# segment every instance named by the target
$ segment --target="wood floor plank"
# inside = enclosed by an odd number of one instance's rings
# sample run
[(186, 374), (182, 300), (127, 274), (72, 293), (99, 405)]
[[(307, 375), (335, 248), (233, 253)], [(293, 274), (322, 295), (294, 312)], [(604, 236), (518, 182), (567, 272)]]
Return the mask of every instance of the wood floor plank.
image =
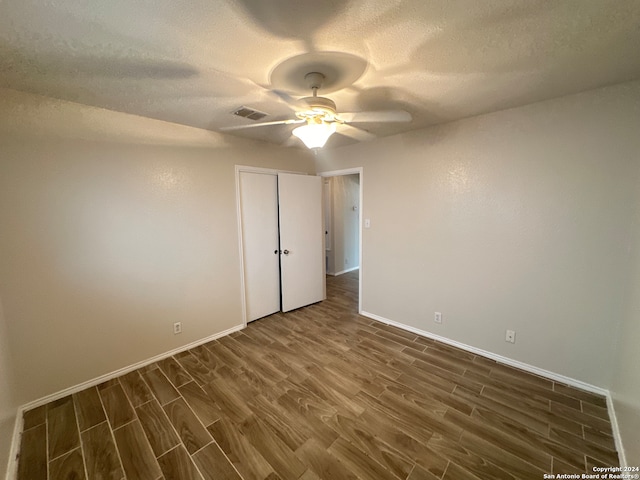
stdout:
[(497, 449), (494, 445), (464, 431), (459, 442), (461, 446), (471, 453), (475, 454), (488, 461), (517, 478), (523, 480), (538, 480), (544, 477), (544, 474), (550, 472), (542, 470), (523, 460), (501, 449)]
[(583, 425), (587, 425), (597, 430), (604, 432), (611, 432), (611, 425), (609, 421), (592, 416), (575, 409), (562, 404), (551, 401), (551, 412)]
[(384, 324), (384, 323), (379, 322), (375, 324), (375, 327), (381, 335), (390, 334), (396, 337), (400, 337), (406, 340), (410, 340), (410, 343), (415, 343), (415, 340), (419, 338), (418, 335), (391, 325)]
[(194, 460), (205, 480), (243, 480), (226, 457), (217, 444), (211, 443), (193, 456)]
[(45, 423), (46, 419), (46, 405), (44, 405), (24, 412), (23, 417), (23, 430), (27, 430), (34, 427)]
[(121, 464), (112, 436), (108, 423), (106, 421), (81, 433), (82, 438), (84, 458), (87, 470), (88, 480), (121, 480), (124, 476), (123, 470)]
[(47, 480), (47, 440), (46, 425), (42, 423), (23, 432), (21, 440), (20, 451), (20, 455), (18, 467), (18, 480)]
[(119, 380), (123, 389), (134, 408), (139, 406), (153, 399), (154, 398), (148, 387), (143, 380), (139, 371), (134, 371), (119, 377)]
[(209, 432), (211, 433), (217, 443), (244, 480), (263, 480), (271, 475), (275, 473), (272, 467), (239, 430), (238, 426), (225, 419), (221, 419), (208, 427)]
[(299, 480), (321, 480), (319, 476), (315, 474), (313, 470), (309, 469), (308, 468), (302, 476), (301, 476)]
[(550, 400), (574, 409), (580, 410), (580, 401), (576, 399), (554, 391), (546, 386), (542, 386), (534, 382), (528, 382), (524, 381), (529, 374), (520, 370), (517, 376), (511, 375), (494, 375), (492, 369), (492, 375), (488, 376), (477, 373), (478, 372), (467, 371), (464, 376), (480, 383), (494, 387), (499, 390), (503, 390), (521, 396), (523, 395), (531, 400), (536, 400), (547, 405)]
[(143, 373), (142, 376), (154, 395), (161, 405), (164, 405), (180, 397), (178, 392), (160, 369), (156, 369)]
[(203, 386), (216, 378), (216, 376), (211, 369), (204, 365), (193, 355), (188, 352), (184, 352), (184, 355), (176, 355), (175, 357), (180, 364), (191, 377), (201, 386)]
[(564, 395), (575, 398), (584, 402), (586, 402), (599, 407), (607, 408), (606, 397), (589, 392), (588, 392), (556, 382), (554, 385), (553, 390)]
[(311, 439), (296, 451), (297, 456), (305, 461), (317, 476), (323, 479), (342, 480), (357, 480), (358, 476), (349, 470), (336, 458), (332, 455), (320, 444), (313, 439)]
[(433, 435), (434, 431), (419, 423), (414, 422), (414, 418), (405, 416), (402, 412), (398, 412), (381, 400), (360, 392), (356, 397), (366, 409), (361, 416), (366, 415), (366, 410), (375, 416), (379, 416), (380, 418), (389, 419), (396, 427), (407, 435), (425, 444), (426, 445)]
[(212, 398), (224, 414), (230, 418), (233, 422), (240, 423), (246, 418), (250, 416), (252, 412), (241, 395), (236, 392), (224, 379), (217, 379), (203, 386), (204, 391)]
[(104, 422), (106, 419), (105, 413), (96, 387), (92, 387), (74, 394), (73, 395), (74, 402), (77, 414), (80, 432)]
[(193, 380), (191, 377), (177, 361), (173, 357), (169, 357), (157, 362), (159, 367), (172, 384), (173, 386), (177, 388)]
[(270, 386), (265, 382), (260, 380), (252, 381), (247, 377), (241, 367), (235, 370), (227, 366), (222, 366), (217, 369), (216, 374), (218, 378), (226, 383), (228, 387), (233, 390), (246, 401), (257, 395)]
[(138, 420), (129, 423), (114, 431), (114, 435), (116, 444), (127, 480), (157, 480), (162, 474), (161, 470), (142, 428)]
[(266, 423), (252, 415), (240, 425), (241, 432), (245, 437), (284, 480), (297, 480), (304, 472), (306, 468), (300, 460), (282, 440), (268, 427)]
[(611, 449), (605, 448), (600, 445), (563, 431), (552, 428), (550, 432), (550, 438), (557, 441), (580, 454), (587, 455), (609, 465), (613, 465), (618, 462), (618, 456), (616, 451)]
[(327, 300), (287, 313), (278, 313), (249, 324), (245, 329), (188, 350), (24, 414), (24, 427), (18, 469), (21, 480), (175, 480), (286, 480), (353, 479), (416, 480), (539, 479), (546, 473), (584, 473), (596, 466), (618, 466), (615, 446), (605, 398), (551, 381), (434, 340), (358, 315), (358, 271), (327, 279)]
[(259, 395), (252, 399), (248, 403), (254, 414), (270, 425), (278, 435), (281, 440), (292, 450), (296, 449), (313, 435), (306, 426), (304, 421), (299, 415), (295, 417), (289, 414), (286, 408), (275, 402), (270, 402), (265, 396)]
[(136, 408), (136, 412), (141, 425), (156, 457), (158, 457), (179, 444), (180, 440), (176, 434), (172, 425), (159, 403), (155, 399)]
[(439, 480), (440, 477), (438, 477), (429, 472), (418, 465), (415, 465), (409, 476), (408, 475), (407, 480)]
[[(469, 372), (466, 370), (464, 375), (459, 375), (445, 369), (439, 367), (438, 365), (426, 362), (422, 360), (417, 359), (413, 361), (412, 366), (416, 368), (419, 373), (428, 373), (448, 382), (453, 382), (455, 386), (460, 386), (477, 393), (481, 392), (484, 386), (483, 381), (478, 381), (478, 377), (474, 378), (469, 378)], [(414, 372), (413, 367), (410, 372), (410, 374)], [(483, 376), (481, 380), (485, 380)]]
[(121, 384), (117, 384), (99, 391), (102, 399), (108, 420), (112, 429), (116, 429), (136, 419), (135, 412), (123, 390)]
[[(585, 469), (570, 465), (557, 458), (552, 458), (552, 474), (564, 474), (568, 475), (585, 473)], [(593, 468), (589, 468), (586, 472), (593, 472)]]
[(482, 365), (486, 367), (493, 368), (496, 364), (496, 362), (492, 360), (487, 364), (486, 362), (476, 362), (477, 357), (474, 353), (468, 352), (444, 343), (436, 341), (433, 341), (428, 347), (432, 353), (435, 351), (445, 354), (450, 357), (454, 357), (460, 360), (465, 360), (469, 362), (477, 363), (478, 365)]
[[(496, 378), (501, 378), (506, 380), (509, 382), (516, 382), (531, 385), (535, 385), (544, 389), (553, 391), (553, 381), (525, 371), (503, 364), (497, 364), (491, 368), (490, 376)], [(562, 393), (556, 392), (554, 392), (560, 394)]]
[(47, 409), (47, 427), (48, 449), (48, 459), (52, 460), (80, 446), (79, 434), (77, 425), (74, 405), (72, 396), (68, 396), (48, 404)]
[(336, 407), (337, 410), (347, 415), (352, 415), (357, 416), (362, 413), (364, 409), (352, 396), (344, 394), (335, 389), (330, 385), (310, 376), (305, 379), (302, 383), (305, 387), (315, 395), (321, 398), (330, 404)]
[(213, 362), (217, 364), (220, 364), (233, 369), (237, 369), (244, 365), (243, 360), (233, 351), (222, 343), (220, 341), (214, 345), (208, 344), (203, 345), (203, 356), (206, 349), (212, 354)]
[(607, 433), (602, 432), (591, 427), (585, 425), (583, 431), (584, 439), (588, 441), (601, 446), (607, 449), (612, 451), (616, 451), (615, 441), (612, 435)]
[(356, 474), (359, 478), (369, 478), (379, 480), (397, 480), (406, 478), (406, 474), (399, 478), (374, 460), (369, 457), (350, 442), (340, 436), (329, 448), (327, 452), (333, 455), (352, 472)]
[[(541, 420), (545, 421), (551, 426), (562, 429), (568, 432), (581, 435), (582, 429), (582, 424), (554, 412), (550, 411), (549, 406), (542, 406), (537, 402), (530, 402), (529, 399), (520, 397), (496, 389), (491, 387), (485, 387), (482, 392), (481, 396), (488, 398), (504, 406), (511, 407), (525, 412)], [(470, 396), (461, 389), (457, 389), (454, 395), (461, 395), (467, 398)], [(473, 397), (478, 398), (474, 393)]]
[(475, 475), (463, 468), (453, 462), (450, 462), (444, 475), (442, 480), (483, 480), (483, 478)]
[(457, 359), (451, 359), (437, 351), (430, 350), (428, 346), (424, 352), (419, 352), (408, 350), (406, 354), (429, 365), (437, 366), (439, 368), (449, 373), (462, 376), (467, 369), (466, 367), (468, 362), (463, 364)]
[[(424, 386), (430, 390), (437, 389), (448, 394), (452, 393), (459, 384), (451, 378), (447, 379), (431, 374), (429, 371), (420, 369), (418, 365), (412, 365), (408, 366), (403, 366), (403, 367), (399, 375), (394, 378), (399, 382), (408, 385), (412, 385), (415, 389), (419, 386)], [(480, 391), (481, 387), (477, 390)]]
[(49, 467), (49, 478), (59, 480), (84, 480), (86, 479), (82, 453), (80, 449), (78, 448), (50, 462)]
[(586, 414), (594, 416), (606, 421), (610, 422), (609, 411), (604, 407), (597, 406), (587, 402), (583, 401), (581, 403), (582, 408), (582, 412), (586, 413)]
[(211, 342), (209, 348), (203, 345), (198, 346), (190, 350), (190, 353), (202, 364), (210, 370), (214, 371), (220, 366), (224, 365), (228, 367), (237, 366), (241, 365), (238, 363), (233, 365), (225, 363), (216, 357), (211, 351), (211, 349), (215, 349), (217, 345), (217, 342)]
[(512, 410), (499, 406), (495, 408), (487, 408), (486, 406), (476, 405), (474, 410), (471, 415), (472, 419), (478, 417), (486, 421), (495, 425), (504, 423), (515, 429), (522, 428), (524, 438), (528, 435), (526, 432), (533, 431), (541, 435), (547, 436), (549, 429), (549, 425), (543, 420), (537, 419), (534, 417), (521, 414), (516, 410)]
[(192, 454), (214, 440), (181, 397), (180, 398), (165, 405), (164, 409), (171, 423), (180, 437), (187, 451)]
[(361, 420), (374, 429), (378, 438), (397, 450), (429, 472), (433, 475), (439, 478), (443, 475), (448, 464), (448, 460), (427, 446), (432, 436), (430, 433), (427, 435), (422, 434), (418, 436), (422, 441), (406, 433), (395, 419), (366, 410), (361, 416)]
[(112, 378), (98, 385), (97, 386), (98, 391), (102, 391), (103, 389), (108, 388), (115, 385), (119, 383), (119, 380), (116, 378)]
[[(376, 435), (376, 431), (373, 425), (368, 425), (360, 420), (355, 420), (338, 414), (325, 420), (340, 434), (342, 438), (347, 440), (360, 450), (398, 477), (403, 479), (407, 477), (413, 468), (414, 462), (399, 451), (389, 445)], [(336, 444), (334, 442), (332, 449)], [(339, 459), (341, 455), (337, 455)]]
[(288, 392), (277, 399), (276, 403), (285, 409), (287, 416), (293, 422), (303, 426), (305, 435), (315, 439), (321, 444), (327, 447), (338, 437), (338, 433), (329, 426), (323, 421), (325, 418), (333, 416), (336, 412), (331, 406), (324, 404), (321, 400), (312, 398), (307, 396), (300, 390), (289, 390)]
[(388, 408), (400, 415), (410, 420), (413, 424), (431, 432), (449, 436), (451, 438), (458, 439), (463, 429), (447, 419), (443, 412), (452, 410), (442, 410), (440, 405), (433, 409), (424, 409), (412, 401), (413, 397), (401, 396), (396, 392), (387, 390), (379, 396), (380, 400), (386, 404)]
[(515, 480), (519, 478), (504, 470), (499, 468), (494, 464), (490, 463), (487, 459), (482, 456), (478, 455), (464, 447), (460, 442), (452, 440), (444, 436), (436, 434), (432, 437), (428, 446), (444, 457), (462, 467), (469, 472), (480, 478), (490, 478), (498, 480)]
[(540, 449), (541, 444), (538, 440), (534, 445), (529, 441), (524, 441), (517, 438), (512, 435), (492, 426), (486, 423), (459, 413), (454, 410), (449, 410), (445, 415), (445, 417), (468, 432), (492, 444), (498, 448), (502, 449), (530, 463), (540, 469), (546, 472), (550, 471), (551, 465), (551, 455)]
[(442, 348), (441, 343), (427, 347), (423, 352), (413, 352), (413, 356), (428, 363), (432, 363), (440, 366), (455, 373), (462, 374), (467, 371), (472, 371), (482, 375), (489, 375), (492, 371), (492, 369), (483, 365), (473, 362), (473, 358), (463, 358), (458, 354), (450, 354), (451, 350)]
[(158, 461), (164, 477), (167, 480), (203, 480), (202, 476), (197, 469), (191, 457), (187, 452), (182, 445), (180, 445), (159, 457)]
[(194, 380), (178, 388), (180, 393), (202, 423), (206, 427), (219, 420), (222, 416), (222, 412), (216, 405), (214, 401)]

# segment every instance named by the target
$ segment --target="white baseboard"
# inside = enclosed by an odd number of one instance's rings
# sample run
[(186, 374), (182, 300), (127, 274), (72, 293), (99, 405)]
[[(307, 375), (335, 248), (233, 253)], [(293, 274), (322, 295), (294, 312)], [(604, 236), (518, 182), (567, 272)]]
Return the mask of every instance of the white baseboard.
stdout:
[(617, 418), (614, 404), (612, 396), (609, 390), (607, 392), (606, 398), (607, 402), (607, 409), (609, 413), (612, 428), (612, 432), (620, 464), (620, 467), (628, 467), (626, 456), (624, 448)]
[(433, 339), (438, 341), (461, 349), (496, 361), (534, 374), (590, 392), (605, 396), (610, 392), (606, 389), (599, 387), (528, 364), (475, 347), (410, 326), (393, 321), (380, 316), (363, 311), (361, 315), (386, 324), (394, 326), (421, 336)]
[(357, 267), (354, 267), (340, 271), (333, 273), (327, 273), (330, 275), (334, 276), (338, 276), (349, 272), (354, 271), (359, 269), (359, 266), (355, 266)]
[(18, 460), (18, 456), (23, 426), (23, 416), (24, 408), (22, 407), (18, 407), (11, 442), (5, 480), (13, 480), (17, 478)]
[(22, 411), (26, 411), (40, 406), (91, 387), (133, 371), (150, 364), (169, 357), (176, 354), (208, 342), (222, 337), (245, 328), (245, 325), (239, 325), (193, 342), (125, 367), (100, 376), (65, 389), (30, 402), (22, 406)]
[(133, 371), (150, 364), (203, 344), (230, 334), (237, 331), (244, 329), (246, 325), (239, 325), (226, 330), (190, 343), (147, 359), (100, 376), (46, 396), (33, 401), (19, 407), (17, 413), (10, 451), (9, 463), (7, 467), (6, 480), (13, 480), (17, 478), (17, 460), (23, 427), (23, 413), (28, 410), (32, 409), (91, 387)]
[(359, 311), (361, 315), (386, 324), (394, 326), (421, 336), (429, 338), (461, 349), (531, 373), (586, 391), (604, 396), (606, 399), (608, 411), (612, 428), (612, 432), (621, 468), (627, 466), (626, 458), (611, 394), (609, 390), (537, 367), (484, 350), (453, 340), (410, 326), (364, 311)]

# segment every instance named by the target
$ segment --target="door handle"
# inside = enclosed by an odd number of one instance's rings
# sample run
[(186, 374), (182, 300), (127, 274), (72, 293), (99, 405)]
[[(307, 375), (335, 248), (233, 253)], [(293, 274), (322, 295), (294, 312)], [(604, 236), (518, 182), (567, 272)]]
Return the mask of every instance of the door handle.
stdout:
[(274, 249), (274, 254), (278, 254), (279, 251), (276, 249), (275, 251)]
[(290, 253), (289, 250), (285, 249), (284, 251), (283, 249), (283, 254), (286, 255), (288, 255)]

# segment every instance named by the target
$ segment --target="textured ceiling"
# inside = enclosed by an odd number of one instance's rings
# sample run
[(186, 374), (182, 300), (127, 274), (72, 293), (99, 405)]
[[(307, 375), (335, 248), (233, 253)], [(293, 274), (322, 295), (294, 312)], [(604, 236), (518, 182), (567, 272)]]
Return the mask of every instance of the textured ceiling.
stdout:
[[(290, 57), (319, 52), (342, 52), (361, 58), (365, 71), (349, 86), (328, 94), (342, 111), (405, 109), (415, 118), (410, 124), (372, 124), (361, 125), (376, 135), (383, 136), (603, 86), (640, 78), (640, 0), (404, 0), (108, 0), (0, 0), (0, 86), (206, 129), (253, 123), (229, 114), (242, 104), (269, 113), (264, 121), (291, 118), (291, 110), (271, 92), (271, 72)], [(292, 126), (282, 125), (232, 132), (237, 135), (281, 143), (289, 138)], [(329, 146), (353, 141), (335, 134)]]

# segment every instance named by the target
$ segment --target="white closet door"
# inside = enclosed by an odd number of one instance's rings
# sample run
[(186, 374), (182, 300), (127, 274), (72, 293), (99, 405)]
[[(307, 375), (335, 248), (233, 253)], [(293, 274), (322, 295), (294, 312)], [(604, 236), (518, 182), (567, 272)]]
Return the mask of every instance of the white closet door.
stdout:
[(282, 311), (285, 312), (326, 299), (324, 267), (325, 263), (322, 199), (322, 177), (291, 174), (278, 174), (281, 261)]
[(280, 310), (280, 298), (278, 240), (278, 187), (276, 175), (245, 172), (240, 172), (240, 195), (245, 285), (247, 316), (247, 321), (252, 321), (274, 313)]

